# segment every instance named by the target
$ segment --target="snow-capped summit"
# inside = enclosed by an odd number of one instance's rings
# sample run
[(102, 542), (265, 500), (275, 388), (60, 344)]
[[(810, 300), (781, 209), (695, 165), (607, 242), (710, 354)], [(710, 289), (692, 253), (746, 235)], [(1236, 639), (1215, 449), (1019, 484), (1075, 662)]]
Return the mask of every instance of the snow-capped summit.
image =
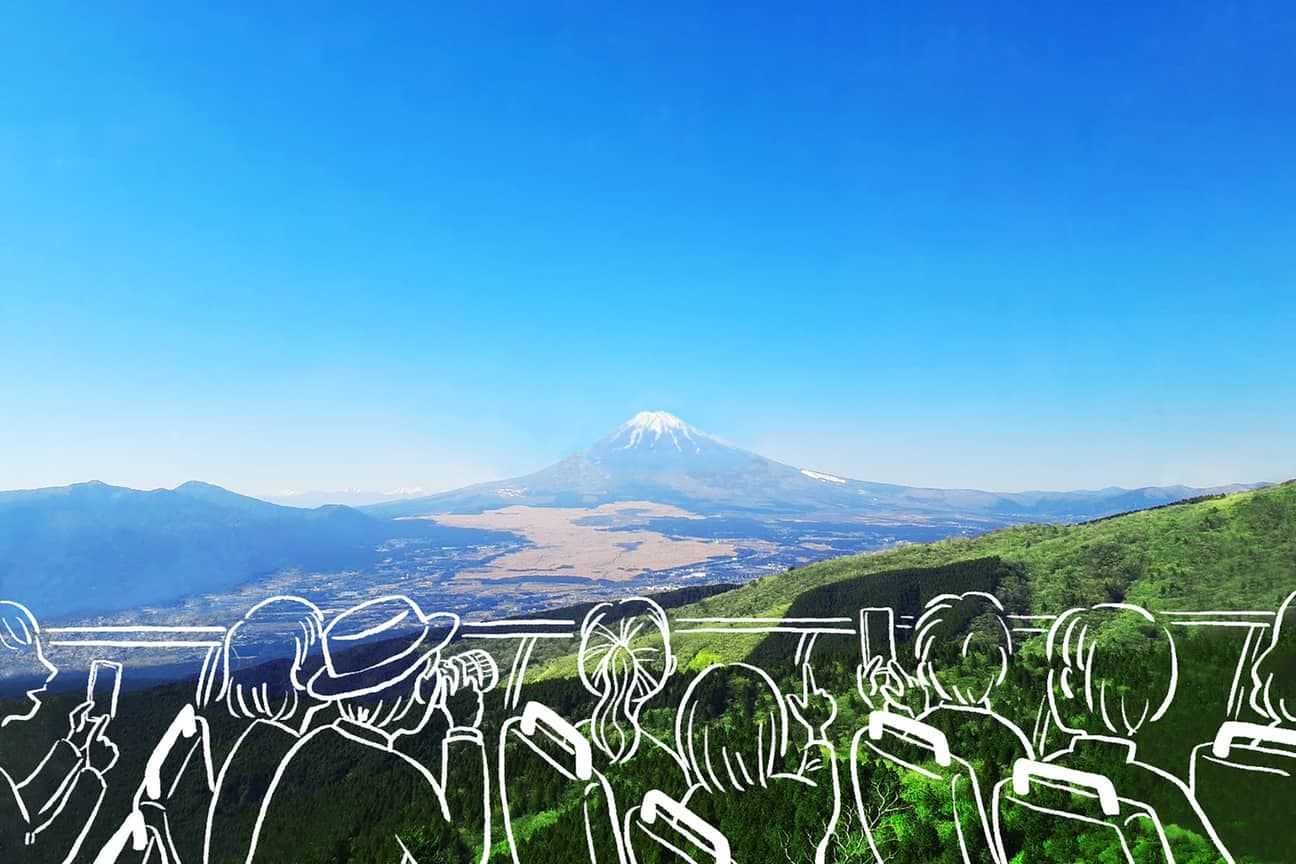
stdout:
[(1034, 520), (1057, 521), (1079, 520), (1179, 499), (1202, 490), (1171, 489), (1115, 490), (1099, 493), (1001, 493), (908, 487), (870, 482), (778, 462), (711, 436), (665, 411), (643, 411), (591, 445), (532, 474), (428, 496), (379, 504), (366, 509), (371, 513), (387, 516), (409, 516), (442, 513), (473, 513), (513, 506), (588, 508), (616, 502), (648, 502), (679, 507), (695, 515), (758, 515), (762, 518), (804, 520), (814, 515), (832, 521), (876, 518), (890, 526), (916, 519), (924, 524), (985, 525)]
[(663, 442), (663, 438), (667, 439), (676, 451), (697, 450), (698, 440), (706, 436), (677, 417), (665, 411), (644, 411), (638, 413), (614, 432), (609, 443), (626, 449), (645, 447), (654, 448)]

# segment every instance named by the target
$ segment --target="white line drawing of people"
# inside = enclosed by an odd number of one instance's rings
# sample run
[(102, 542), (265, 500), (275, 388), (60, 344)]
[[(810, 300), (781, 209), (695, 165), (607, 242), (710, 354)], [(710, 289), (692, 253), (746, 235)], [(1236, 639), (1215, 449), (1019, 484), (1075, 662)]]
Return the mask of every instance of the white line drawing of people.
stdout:
[(1012, 637), (1001, 601), (990, 593), (974, 592), (941, 595), (928, 602), (915, 625), (916, 682), (928, 693), (929, 707), (916, 718), (942, 731), (954, 753), (966, 759), (980, 762), (982, 787), (987, 793), (1000, 778), (996, 766), (1009, 766), (1018, 758), (1033, 759), (1036, 755), (1029, 739), (1020, 727), (993, 709), (991, 696), (1006, 680), (1014, 650)]
[[(679, 705), (676, 723), (676, 743), (688, 766), (690, 789), (679, 803), (726, 835), (736, 860), (790, 860), (823, 863), (840, 814), (841, 796), (839, 771), (828, 731), (836, 713), (835, 699), (817, 686), (809, 664), (801, 666), (801, 692), (784, 696), (768, 672), (746, 663), (713, 664), (691, 681)], [(750, 826), (750, 820), (740, 815), (751, 807), (769, 815), (764, 833), (726, 831), (726, 813), (734, 813), (738, 824)], [(790, 823), (796, 816), (796, 804), (809, 796), (820, 809), (809, 830)]]
[[(932, 811), (931, 821), (948, 821), (958, 840), (964, 862), (996, 858), (996, 846), (989, 818), (989, 797), (1004, 768), (1020, 758), (1035, 758), (1029, 739), (1018, 726), (992, 709), (991, 695), (1005, 682), (1014, 645), (1001, 602), (991, 594), (979, 591), (935, 596), (929, 601), (914, 625), (913, 653), (916, 671), (912, 676), (895, 663), (879, 664), (884, 658), (875, 656), (857, 672), (857, 684), (869, 705), (880, 703), (853, 739), (851, 766), (856, 805), (871, 851), (878, 861), (888, 860), (899, 838), (883, 829), (879, 811), (902, 806), (899, 798), (885, 808), (873, 799), (878, 795), (899, 796), (901, 787), (887, 791), (873, 788), (891, 771), (943, 782), (946, 810)], [(882, 766), (883, 774), (863, 771), (865, 761)]]
[[(324, 615), (313, 603), (297, 597), (274, 597), (255, 605), (226, 635), (220, 663), (225, 675), (220, 697), (230, 715), (251, 721), (232, 747), (219, 769), (203, 828), (201, 861), (224, 860), (246, 855), (252, 841), (244, 790), (268, 787), (274, 770), (304, 733), (324, 703), (308, 696), (304, 673), (317, 664), (310, 662), (321, 648)], [(276, 658), (287, 655), (287, 663), (267, 664), (262, 657)], [(245, 754), (255, 754), (250, 761)]]
[[(114, 706), (99, 706), (90, 698), (69, 712), (68, 733), (45, 749), (33, 748), (38, 761), (29, 771), (14, 774), (0, 765), (0, 849), (11, 850), (33, 864), (74, 860), (101, 806), (106, 786), (104, 777), (118, 761), (119, 749), (106, 735)], [(10, 713), (2, 722), (8, 730), (33, 719), (42, 706), (41, 696), (58, 671), (44, 656), (39, 625), (29, 608), (12, 601), (0, 601), (0, 660), (19, 674), (32, 676), (42, 683), (26, 693), (31, 706), (20, 713)], [(14, 756), (5, 760), (13, 765)]]
[(590, 719), (576, 724), (588, 736), (596, 752), (609, 766), (627, 762), (637, 754), (644, 740), (673, 759), (684, 770), (684, 761), (672, 748), (642, 727), (640, 716), (645, 705), (662, 691), (677, 668), (677, 661), (671, 649), (671, 627), (664, 610), (654, 601), (640, 596), (613, 603), (600, 603), (588, 612), (582, 624), (578, 661), (580, 678), (585, 687), (597, 700)]
[[(1273, 621), (1268, 642), (1249, 669), (1251, 681), (1249, 703), (1262, 722), (1228, 720), (1222, 723), (1213, 739), (1196, 747), (1190, 759), (1189, 785), (1229, 847), (1238, 855), (1253, 855), (1265, 860), (1278, 860), (1288, 853), (1288, 829), (1296, 801), (1296, 591), (1284, 599)], [(1243, 787), (1251, 794), (1244, 796), (1237, 794)]]
[[(298, 597), (276, 596), (257, 603), (226, 634), (220, 653), (200, 684), (199, 698), (208, 697), (201, 709), (186, 704), (173, 720), (153, 750), (128, 820), (141, 816), (153, 852), (169, 864), (194, 864), (204, 858), (214, 809), (217, 813), (218, 835), (226, 846), (245, 852), (250, 839), (240, 822), (217, 808), (217, 767), (228, 783), (230, 766), (244, 763), (233, 757), (251, 741), (262, 753), (275, 751), (276, 738), (287, 739), (277, 749), (280, 756), (294, 743), (311, 712), (297, 710), (304, 684), (300, 674), (311, 648), (318, 648), (323, 615), (315, 605)], [(213, 765), (211, 727), (206, 713), (220, 705), (232, 716), (252, 722), (238, 737), (223, 766)], [(241, 777), (235, 769), (237, 780), (266, 783), (270, 776)]]
[[(1169, 630), (1143, 607), (1124, 603), (1108, 603), (1068, 610), (1056, 619), (1047, 636), (1049, 707), (1055, 727), (1070, 736), (1067, 746), (1046, 755), (1041, 761), (1021, 760), (1014, 765), (1013, 777), (1002, 781), (996, 789), (994, 815), (997, 836), (1002, 842), (1006, 835), (1001, 820), (1001, 804), (1012, 795), (1024, 800), (1034, 782), (1076, 782), (1090, 787), (1108, 817), (1123, 816), (1126, 830), (1140, 818), (1152, 822), (1165, 860), (1174, 864), (1174, 854), (1163, 827), (1170, 823), (1204, 838), (1223, 861), (1233, 861), (1186, 783), (1167, 771), (1138, 760), (1136, 738), (1146, 727), (1164, 717), (1175, 699), (1179, 672), (1175, 641)], [(1000, 846), (1006, 861), (1010, 851)]]
[[(247, 862), (258, 864), (258, 849), (291, 850), (303, 857), (332, 852), (354, 832), (354, 820), (372, 818), (372, 814), (356, 813), (345, 796), (350, 778), (380, 777), (385, 790), (402, 803), (399, 813), (386, 814), (383, 830), (390, 830), (390, 842), (381, 857), (415, 863), (418, 846), (432, 831), (445, 846), (438, 853), (469, 860), (457, 832), (445, 793), (449, 771), (469, 770), (485, 775), (486, 761), (481, 730), (482, 688), (493, 686), (499, 670), (485, 682), (441, 662), (442, 651), (458, 631), (459, 617), (449, 613), (425, 614), (411, 598), (390, 595), (362, 603), (336, 616), (323, 630), (323, 666), (306, 685), (310, 695), (336, 705), (340, 719), (310, 731), (294, 745), (275, 772), (256, 821)], [(454, 684), (476, 690), (476, 712), (472, 718), (449, 718), (450, 731), (442, 742), (442, 761), (436, 773), (394, 747), (401, 736), (419, 734), (437, 712), (448, 712), (447, 701)], [(293, 814), (312, 812), (315, 826), (306, 836)], [(488, 854), (489, 824), (483, 826), (480, 861)], [(483, 781), (482, 811), (489, 813), (489, 785)], [(417, 828), (426, 833), (421, 837), (405, 833)]]

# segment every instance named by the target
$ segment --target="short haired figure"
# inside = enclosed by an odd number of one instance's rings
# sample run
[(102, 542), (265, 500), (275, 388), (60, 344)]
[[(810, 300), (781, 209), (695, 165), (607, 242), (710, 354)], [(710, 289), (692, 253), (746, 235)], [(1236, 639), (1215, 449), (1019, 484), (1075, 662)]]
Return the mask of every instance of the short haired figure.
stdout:
[(1138, 760), (1136, 738), (1168, 712), (1176, 695), (1179, 671), (1177, 651), (1172, 633), (1147, 610), (1134, 604), (1111, 603), (1069, 610), (1056, 619), (1048, 635), (1047, 654), (1049, 662), (1048, 695), (1053, 724), (1071, 737), (1066, 747), (1043, 757), (1043, 761), (1108, 777), (1119, 797), (1136, 801), (1151, 809), (1162, 825), (1173, 824), (1205, 838), (1225, 861), (1233, 860), (1185, 782), (1169, 772)]
[[(226, 634), (221, 656), (222, 686), (219, 696), (232, 716), (275, 722), (287, 726), (304, 726), (312, 709), (319, 705), (306, 695), (306, 677), (318, 669), (324, 615), (314, 604), (298, 597), (274, 597), (256, 604)], [(303, 699), (309, 704), (302, 708)]]
[(999, 778), (999, 772), (1010, 767), (1017, 758), (1034, 758), (1034, 748), (1022, 729), (993, 708), (993, 694), (1006, 680), (1015, 647), (1002, 603), (992, 594), (975, 591), (961, 594), (944, 594), (929, 600), (915, 625), (914, 651), (916, 666), (916, 683), (925, 693), (928, 706), (916, 718), (944, 733), (953, 752), (982, 766), (978, 779), (982, 789), (988, 792)]
[(219, 696), (230, 715), (252, 721), (234, 744), (217, 773), (209, 807), (206, 812), (202, 843), (202, 862), (226, 861), (244, 856), (251, 847), (252, 820), (247, 818), (247, 809), (260, 803), (246, 801), (246, 789), (267, 788), (278, 765), (309, 727), (312, 716), (325, 704), (306, 693), (307, 675), (319, 668), (324, 614), (313, 603), (298, 597), (274, 597), (256, 604), (226, 633), (220, 661), (223, 678)]

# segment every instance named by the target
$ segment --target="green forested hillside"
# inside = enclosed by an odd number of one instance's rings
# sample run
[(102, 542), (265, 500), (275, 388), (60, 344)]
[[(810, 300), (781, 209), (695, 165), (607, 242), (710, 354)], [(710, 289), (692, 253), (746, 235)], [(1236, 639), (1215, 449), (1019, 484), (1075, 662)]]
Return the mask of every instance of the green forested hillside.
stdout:
[[(1296, 587), (1296, 483), (1261, 490), (1130, 514), (1078, 526), (1031, 526), (828, 562), (782, 573), (670, 610), (680, 671), (642, 713), (644, 729), (668, 743), (675, 740), (675, 708), (697, 672), (717, 661), (747, 661), (768, 671), (783, 693), (796, 693), (799, 684), (796, 636), (693, 632), (683, 619), (709, 617), (852, 617), (863, 606), (886, 606), (912, 616), (932, 597), (946, 592), (989, 591), (1000, 597), (1008, 614), (1055, 615), (1070, 607), (1123, 600), (1157, 611), (1272, 610)], [(958, 860), (938, 790), (875, 760), (851, 760), (850, 743), (873, 709), (856, 689), (859, 640), (850, 635), (822, 637), (812, 651), (817, 684), (836, 699), (837, 714), (827, 734), (847, 792), (827, 860), (844, 864), (871, 861), (849, 790), (852, 771), (894, 805), (878, 828), (893, 845), (891, 862)], [(1186, 781), (1194, 747), (1211, 739), (1229, 712), (1230, 688), (1247, 630), (1210, 627), (1177, 627), (1180, 685), (1173, 706), (1137, 744), (1140, 759)], [(123, 817), (152, 742), (192, 691), (192, 685), (178, 684), (124, 695), (113, 732), (125, 746), (92, 839), (100, 843)], [(530, 860), (581, 860), (585, 840), (562, 815), (580, 802), (553, 788), (549, 771), (513, 778), (522, 795), (515, 809), (517, 843), (530, 849)], [(398, 823), (400, 802), (391, 800), (381, 777), (350, 777), (329, 819), (358, 818), (350, 841), (308, 859), (323, 864), (377, 861), (365, 852), (374, 842), (372, 812)], [(1040, 636), (1020, 634), (1007, 682), (996, 695), (995, 710), (1029, 732), (1048, 711), (1041, 700), (1049, 667)], [(827, 795), (821, 788), (749, 808), (723, 798), (710, 801), (708, 813), (757, 848), (780, 839), (767, 813), (787, 812), (809, 827), (822, 822)], [(573, 722), (589, 715), (593, 701), (575, 675), (575, 657), (567, 652), (533, 664), (523, 698), (542, 702)], [(424, 826), (419, 861), (459, 861), (456, 852), (480, 842), (484, 817), (476, 791), (451, 789), (452, 808), (465, 815), (455, 833)], [(652, 752), (606, 771), (611, 790), (624, 811), (654, 787), (679, 795), (676, 763)], [(1025, 853), (1014, 862), (1106, 860), (1096, 838), (1080, 833), (1052, 851)], [(1246, 801), (1248, 777), (1236, 773), (1215, 782), (1213, 811), (1245, 828), (1248, 808), (1230, 810), (1229, 801)], [(998, 777), (1012, 763), (1012, 740), (998, 741), (994, 728), (975, 729), (982, 757), (977, 770)], [(1171, 824), (1180, 864), (1218, 861), (1199, 832)], [(1238, 861), (1286, 862), (1285, 849), (1296, 848), (1296, 834), (1267, 837)], [(503, 722), (514, 711), (491, 699), (481, 726), (493, 765)], [(401, 748), (428, 766), (439, 764), (439, 735), (429, 732), (403, 740)], [(209, 713), (218, 761), (231, 741), (232, 720), (217, 708)], [(489, 807), (492, 861), (510, 860), (500, 832), (500, 802), (496, 796)], [(307, 860), (296, 847), (264, 850), (257, 864)], [(73, 697), (57, 697), (41, 717), (42, 725), (59, 724)], [(202, 796), (172, 802), (173, 817), (206, 810)], [(1128, 666), (1155, 668), (1159, 658), (1136, 652), (1121, 659)], [(323, 816), (302, 806), (302, 825)], [(670, 597), (668, 607), (708, 592)], [(1066, 737), (1053, 735), (1048, 747), (1061, 747)], [(248, 802), (255, 802), (260, 790), (248, 789)], [(726, 704), (746, 704), (740, 694)]]
[[(1296, 480), (1283, 484), (1202, 501), (1137, 512), (1079, 525), (1027, 525), (1000, 530), (973, 538), (958, 538), (827, 561), (759, 579), (737, 589), (680, 609), (679, 616), (778, 616), (784, 614), (798, 596), (814, 588), (871, 574), (994, 557), (1020, 568), (1026, 579), (1032, 611), (1050, 615), (1074, 606), (1119, 600), (1137, 603), (1153, 610), (1274, 609), (1296, 585)], [(732, 660), (746, 655), (760, 638), (723, 635), (709, 639), (698, 637), (680, 646), (687, 654), (702, 651)], [(564, 674), (572, 667), (559, 659), (546, 674)]]

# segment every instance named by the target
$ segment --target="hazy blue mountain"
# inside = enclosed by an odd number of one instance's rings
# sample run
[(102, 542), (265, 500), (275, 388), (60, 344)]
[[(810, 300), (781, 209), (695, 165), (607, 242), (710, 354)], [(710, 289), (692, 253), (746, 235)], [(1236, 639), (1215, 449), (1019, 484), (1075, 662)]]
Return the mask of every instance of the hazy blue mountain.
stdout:
[(338, 505), (309, 509), (282, 507), (204, 483), (188, 482), (176, 488), (141, 491), (92, 482), (63, 487), (0, 493), (0, 598), (20, 599), (44, 617), (76, 611), (121, 609), (154, 604), (191, 594), (223, 591), (250, 579), (293, 567), (306, 571), (334, 571), (367, 567), (379, 558), (378, 546), (395, 538), (408, 538), (449, 546), (491, 543), (517, 539), (508, 534), (441, 526), (426, 520), (392, 521)]
[(642, 412), (590, 447), (534, 474), (433, 495), (363, 507), (364, 512), (388, 516), (445, 513), (472, 513), (513, 505), (588, 507), (615, 501), (643, 500), (676, 505), (704, 515), (762, 514), (777, 517), (900, 519), (965, 518), (995, 521), (1076, 521), (1163, 504), (1202, 494), (1251, 488), (1243, 485), (1205, 489), (1180, 486), (1125, 489), (1113, 487), (1094, 491), (1004, 493), (910, 487), (862, 481), (787, 465), (725, 443), (664, 412)]

